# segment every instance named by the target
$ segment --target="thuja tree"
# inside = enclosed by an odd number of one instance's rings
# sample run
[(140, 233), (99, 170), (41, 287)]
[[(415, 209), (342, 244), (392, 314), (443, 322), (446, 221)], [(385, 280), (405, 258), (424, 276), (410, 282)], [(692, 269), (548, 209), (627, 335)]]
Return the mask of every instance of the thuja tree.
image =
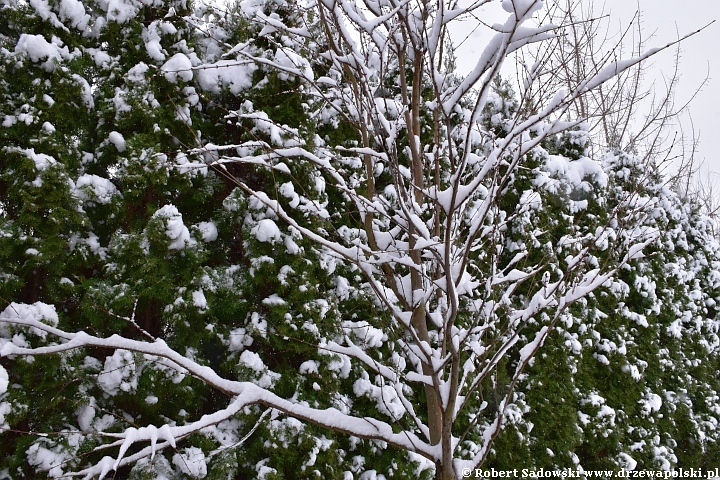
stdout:
[[(296, 231), (275, 223), (278, 218), (256, 199), (237, 189), (236, 178), (285, 197), (291, 205), (301, 201), (289, 181), (275, 185), (280, 176), (232, 165), (215, 170), (207, 167), (217, 156), (207, 144), (228, 143), (273, 142), (293, 133), (312, 139), (314, 121), (308, 114), (300, 81), (259, 63), (222, 59), (226, 44), (256, 37), (263, 28), (235, 12), (191, 11), (184, 2), (6, 4), (2, 11), (9, 27), (3, 31), (3, 191), (3, 295), (10, 303), (6, 310), (105, 337), (115, 334), (148, 342), (160, 338), (185, 355), (229, 378), (251, 380), (282, 395), (320, 407), (341, 391), (352, 391), (352, 384), (340, 386), (347, 363), (321, 354), (315, 345), (320, 332), (337, 332), (338, 319), (325, 294), (337, 288), (330, 275), (344, 268), (323, 256)], [(2, 365), (2, 473), (15, 478), (63, 474), (103, 460), (100, 431), (111, 435), (142, 424), (163, 425), (168, 418), (195, 419), (227, 405), (227, 392), (212, 389), (160, 358), (100, 347), (60, 356)], [(338, 439), (267, 409), (251, 409), (244, 418), (227, 419), (162, 456), (135, 456), (117, 467), (118, 474), (138, 478), (183, 475), (225, 478), (229, 475), (296, 475), (299, 468), (335, 477), (342, 468), (362, 472), (372, 468), (337, 452), (368, 448), (375, 451), (375, 468), (403, 472), (403, 462), (393, 466), (394, 456), (345, 437)], [(19, 346), (40, 345), (46, 337), (37, 331), (3, 324), (1, 336)], [(327, 201), (317, 172), (309, 169), (301, 174), (302, 201)], [(263, 10), (289, 23), (299, 21), (298, 13), (287, 5), (270, 3)], [(340, 297), (357, 310), (375, 308), (371, 302), (345, 288)], [(273, 59), (273, 36), (264, 37), (254, 51)], [(235, 448), (243, 436), (254, 431), (262, 441)], [(56, 431), (60, 436), (38, 436), (33, 433)], [(187, 152), (204, 145), (201, 155)], [(282, 129), (265, 119), (284, 122)], [(267, 420), (253, 429), (259, 417)]]
[[(517, 103), (497, 77), (504, 60), (516, 50), (562, 35), (562, 25), (532, 25), (541, 0), (499, 1), (506, 14), (467, 78), (455, 77), (448, 28), (490, 1), (463, 7), (450, 3), (372, 3), (359, 11), (353, 2), (241, 2), (227, 10), (195, 9), (183, 2), (66, 2), (3, 4), (8, 26), (2, 32), (3, 101), (8, 113), (3, 122), (3, 311), (0, 315), (0, 404), (5, 476), (54, 475), (160, 477), (187, 476), (280, 478), (425, 475), (450, 480), (498, 458), (491, 445), (509, 424), (520, 434), (529, 430), (531, 363), (558, 326), (602, 322), (603, 314), (583, 316), (595, 290), (609, 287), (660, 234), (659, 225), (645, 219), (651, 208), (637, 201), (637, 182), (613, 184), (600, 159), (585, 157), (583, 120), (565, 118), (574, 100), (655, 52), (603, 66), (570, 88), (520, 109), (533, 86), (553, 70), (551, 64), (529, 71)], [(604, 411), (596, 395), (582, 391), (583, 419)], [(650, 445), (652, 428), (638, 435)], [(647, 395), (651, 412), (658, 403)], [(641, 392), (661, 395), (663, 388)]]
[[(277, 375), (266, 376), (257, 355), (240, 355), (251, 343), (268, 358), (298, 366), (296, 350), (308, 350), (300, 343), (283, 344), (282, 336), (267, 337), (267, 322), (284, 320), (282, 303), (263, 302), (273, 293), (302, 308), (310, 331), (314, 319), (326, 314), (317, 291), (333, 285), (307, 281), (328, 276), (310, 249), (301, 257), (302, 238), (286, 232), (284, 244), (260, 205), (234, 189), (234, 174), (271, 188), (272, 177), (228, 169), (220, 173), (209, 170), (202, 157), (184, 155), (183, 151), (208, 143), (202, 135), (220, 135), (223, 142), (268, 138), (274, 133), (251, 122), (229, 126), (225, 119), (233, 102), (245, 108), (282, 95), (286, 120), (296, 127), (306, 125), (297, 84), (274, 75), (270, 85), (263, 81), (271, 73), (236, 62), (194, 75), (190, 68), (203, 60), (218, 61), (217, 37), (230, 40), (238, 25), (227, 22), (213, 25), (211, 35), (199, 34), (203, 11), (194, 17), (184, 2), (108, 4), (81, 3), (3, 5), (3, 42), (2, 215), (3, 301), (8, 312), (29, 314), (101, 336), (119, 333), (130, 338), (149, 340), (161, 337), (178, 349), (233, 378), (256, 378), (261, 385), (276, 384)], [(1, 471), (8, 476), (34, 476), (36, 471), (56, 475), (88, 462), (99, 440), (91, 432), (116, 432), (141, 422), (161, 425), (166, 417), (196, 418), (226, 402), (224, 393), (211, 391), (183, 373), (173, 373), (157, 359), (101, 348), (30, 362), (8, 363), (9, 377), (3, 376)], [(130, 475), (197, 474), (207, 471), (192, 444), (178, 451), (135, 466)], [(242, 468), (234, 450), (216, 452), (209, 473), (219, 476)], [(3, 336), (27, 347), (41, 341), (34, 333), (3, 325)], [(276, 418), (261, 433), (298, 429)], [(225, 440), (234, 442), (245, 424), (230, 422)], [(295, 378), (285, 374), (278, 388), (292, 397)], [(52, 431), (60, 427), (60, 437), (38, 437), (30, 432)], [(219, 445), (211, 438), (198, 440), (200, 445)], [(318, 447), (306, 440), (307, 453)], [(254, 33), (240, 24), (246, 37)]]
[[(113, 5), (74, 2), (52, 5), (42, 2), (31, 4), (4, 4), (3, 77), (3, 223), (4, 276), (3, 297), (21, 302), (11, 310), (40, 309), (51, 319), (57, 311), (77, 328), (100, 334), (158, 335), (171, 329), (161, 310), (180, 287), (188, 289), (205, 254), (201, 248), (181, 253), (183, 242), (191, 239), (175, 204), (199, 214), (210, 201), (214, 185), (206, 177), (174, 175), (168, 157), (179, 144), (194, 144), (195, 132), (186, 127), (191, 121), (192, 87), (182, 90), (162, 77), (151, 74), (178, 50), (188, 53), (193, 46), (182, 42), (188, 30), (186, 23), (163, 19), (171, 9), (182, 15), (183, 4)], [(105, 422), (104, 430), (116, 422), (98, 412), (111, 411), (128, 418), (157, 418), (175, 409), (170, 401), (153, 408), (149, 390), (142, 398), (134, 396), (138, 382), (162, 389), (162, 379), (152, 381), (132, 365), (132, 355), (98, 351), (13, 365), (9, 381), (25, 386), (7, 396), (3, 418), (16, 433), (5, 435), (2, 444), (5, 466), (12, 475), (31, 476), (36, 469), (58, 474), (67, 460), (92, 447), (92, 440), (78, 433), (93, 428), (93, 421)], [(60, 426), (76, 433), (46, 440), (20, 435), (20, 432), (52, 430)], [(29, 346), (35, 342), (33, 335), (11, 329), (2, 332)], [(200, 228), (193, 234), (199, 239), (212, 234)], [(193, 408), (199, 408), (201, 391), (197, 391)], [(98, 376), (105, 366), (113, 374)], [(184, 324), (172, 329), (178, 334)], [(91, 384), (83, 379), (97, 377)]]
[[(639, 220), (643, 226), (657, 228), (661, 235), (653, 246), (645, 250), (645, 256), (627, 263), (612, 280), (567, 310), (520, 381), (516, 400), (523, 410), (522, 421), (512, 420), (495, 442), (488, 466), (509, 470), (518, 465), (555, 470), (567, 468), (589, 470), (711, 468), (717, 458), (718, 390), (717, 380), (718, 341), (716, 320), (718, 248), (714, 235), (714, 222), (701, 213), (699, 205), (672, 192), (655, 168), (630, 155), (615, 151), (602, 157), (602, 172), (593, 180), (602, 182), (601, 194), (592, 197), (565, 189), (544, 195), (545, 202), (557, 203), (557, 195), (564, 196), (577, 207), (566, 211), (571, 225), (597, 225), (631, 191), (635, 205), (646, 205), (653, 213)], [(544, 143), (540, 162), (548, 176), (542, 182), (553, 182), (556, 176), (574, 175), (573, 171), (550, 168), (557, 153), (573, 158), (586, 152), (591, 138), (581, 128)], [(558, 211), (542, 209), (541, 215)], [(564, 222), (554, 215), (555, 224)], [(558, 232), (567, 231), (567, 223)]]

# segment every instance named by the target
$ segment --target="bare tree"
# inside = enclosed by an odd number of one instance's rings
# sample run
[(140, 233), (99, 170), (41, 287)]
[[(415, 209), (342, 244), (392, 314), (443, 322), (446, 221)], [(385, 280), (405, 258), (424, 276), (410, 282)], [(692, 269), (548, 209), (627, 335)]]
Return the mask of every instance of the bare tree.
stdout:
[[(679, 117), (707, 81), (707, 77), (699, 82), (693, 95), (680, 106), (675, 101), (676, 88), (680, 78), (680, 47), (678, 43), (675, 53), (675, 61), (673, 69), (660, 85), (647, 79), (648, 64), (636, 64), (597, 88), (578, 97), (569, 112), (570, 118), (585, 118), (593, 124), (594, 142), (599, 150), (610, 149), (636, 154), (646, 160), (660, 164), (678, 160), (685, 164), (691, 160), (693, 149), (677, 151), (680, 143), (694, 143), (694, 134), (688, 142), (670, 130), (679, 123)], [(646, 48), (653, 35), (646, 36), (642, 20), (642, 13), (639, 9), (627, 25), (614, 31), (610, 23), (613, 18), (604, 11), (596, 12), (593, 5), (569, 0), (557, 0), (549, 3), (543, 22), (556, 22), (566, 25), (563, 34), (556, 37), (554, 48), (525, 51), (517, 71), (521, 74), (533, 65), (554, 65), (552, 72), (541, 85), (519, 81), (529, 89), (524, 95), (532, 109), (532, 103), (547, 97), (560, 87), (572, 89), (586, 78), (600, 70), (606, 62), (613, 61), (624, 55), (639, 56)]]

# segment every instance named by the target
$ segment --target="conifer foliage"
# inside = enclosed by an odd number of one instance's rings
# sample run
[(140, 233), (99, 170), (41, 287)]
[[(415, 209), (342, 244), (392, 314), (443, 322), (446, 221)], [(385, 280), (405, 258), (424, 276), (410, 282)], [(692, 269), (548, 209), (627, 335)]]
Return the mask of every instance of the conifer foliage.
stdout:
[(574, 100), (653, 54), (608, 64), (549, 98), (525, 98), (552, 67), (526, 68), (518, 93), (497, 75), (509, 55), (562, 34), (563, 25), (535, 25), (542, 0), (502, 0), (506, 22), (497, 26), (469, 76), (455, 75), (450, 28), (489, 2), (383, 2), (247, 0), (215, 7), (183, 0), (0, 0), (0, 263), (0, 479), (75, 476), (86, 478), (417, 478), (456, 479), (473, 468), (642, 468), (709, 467), (716, 456), (720, 410), (716, 305), (720, 291), (720, 266), (712, 221), (667, 188), (653, 167), (620, 150), (589, 159), (593, 134), (584, 119), (567, 116)]

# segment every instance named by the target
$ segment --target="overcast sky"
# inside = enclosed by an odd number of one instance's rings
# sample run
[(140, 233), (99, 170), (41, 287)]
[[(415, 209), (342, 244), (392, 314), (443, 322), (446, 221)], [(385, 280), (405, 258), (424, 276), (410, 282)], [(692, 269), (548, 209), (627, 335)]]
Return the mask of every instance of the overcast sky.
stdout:
[[(698, 29), (715, 20), (716, 22), (700, 33), (684, 41), (681, 45), (680, 72), (681, 76), (677, 93), (677, 104), (686, 102), (702, 83), (704, 77), (709, 76), (708, 82), (689, 106), (689, 111), (700, 142), (698, 155), (701, 160), (705, 159), (706, 167), (720, 178), (720, 0), (605, 0), (605, 9), (620, 22), (627, 23), (639, 6), (646, 35), (655, 34), (648, 42), (648, 46), (660, 46)], [(671, 75), (674, 63), (674, 52), (667, 52), (655, 57), (649, 76), (661, 79), (663, 73)], [(689, 126), (689, 121), (686, 117), (683, 122)], [(595, 5), (601, 5), (603, 1), (596, 1)]]
[[(700, 142), (696, 158), (705, 161), (706, 171), (714, 172), (713, 177), (720, 186), (720, 0), (581, 0), (588, 4), (593, 3), (595, 16), (602, 11), (610, 16), (609, 25), (616, 32), (627, 26), (639, 7), (643, 28), (643, 36), (648, 48), (662, 46), (704, 26), (714, 20), (718, 21), (695, 36), (684, 41), (681, 46), (680, 69), (681, 78), (677, 90), (676, 105), (685, 104), (708, 77), (708, 81), (690, 105), (689, 110), (694, 128)], [(673, 75), (676, 50), (670, 49), (652, 57), (645, 82), (657, 81), (660, 89), (664, 84), (663, 78)], [(482, 31), (477, 29), (464, 44), (458, 58), (458, 66), (461, 73), (472, 68), (485, 43)], [(491, 18), (483, 19), (489, 23), (502, 21), (506, 14), (495, 5), (484, 12)], [(682, 120), (685, 131), (690, 131), (690, 119), (686, 116)], [(456, 39), (458, 35), (466, 36), (466, 32), (453, 34)], [(472, 25), (466, 24), (469, 30)]]

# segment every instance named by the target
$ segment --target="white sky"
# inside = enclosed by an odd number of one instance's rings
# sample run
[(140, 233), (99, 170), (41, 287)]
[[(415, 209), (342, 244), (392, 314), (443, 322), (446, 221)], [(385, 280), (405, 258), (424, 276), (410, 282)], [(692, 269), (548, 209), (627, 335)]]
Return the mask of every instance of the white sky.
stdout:
[[(705, 162), (705, 175), (709, 172), (720, 177), (720, 0), (605, 0), (605, 8), (614, 17), (616, 22), (627, 23), (639, 6), (646, 36), (655, 35), (648, 42), (649, 47), (663, 45), (700, 28), (714, 20), (717, 22), (700, 33), (684, 41), (681, 45), (680, 70), (681, 77), (678, 87), (676, 99), (678, 104), (685, 103), (702, 83), (706, 76), (709, 76), (708, 82), (689, 106), (689, 112), (700, 142), (697, 159)], [(648, 75), (661, 81), (663, 72), (667, 75), (672, 74), (674, 63), (674, 52), (666, 52), (656, 57)], [(686, 117), (681, 121), (689, 127), (691, 121)], [(596, 0), (595, 5), (603, 4)]]
[[(589, 5), (593, 4), (595, 16), (602, 11), (610, 16), (610, 31), (618, 32), (629, 24), (637, 10), (641, 10), (644, 39), (648, 48), (662, 46), (704, 26), (714, 20), (718, 22), (681, 44), (680, 69), (681, 76), (676, 93), (676, 105), (685, 104), (701, 85), (705, 78), (709, 77), (707, 83), (689, 106), (689, 115), (682, 118), (683, 128), (687, 133), (692, 129), (690, 119), (700, 142), (695, 161), (704, 161), (704, 178), (716, 178), (715, 183), (720, 185), (720, 0), (581, 0)], [(663, 78), (673, 75), (676, 49), (669, 49), (651, 58), (646, 82), (656, 81), (660, 89), (664, 84)], [(461, 73), (469, 70), (484, 46), (482, 28), (470, 35), (458, 55), (458, 66)], [(482, 20), (492, 24), (503, 20), (506, 14), (495, 5), (484, 12), (488, 16)], [(467, 22), (454, 35), (457, 42), (458, 37), (468, 35), (474, 26)], [(467, 27), (468, 33), (461, 32)]]

